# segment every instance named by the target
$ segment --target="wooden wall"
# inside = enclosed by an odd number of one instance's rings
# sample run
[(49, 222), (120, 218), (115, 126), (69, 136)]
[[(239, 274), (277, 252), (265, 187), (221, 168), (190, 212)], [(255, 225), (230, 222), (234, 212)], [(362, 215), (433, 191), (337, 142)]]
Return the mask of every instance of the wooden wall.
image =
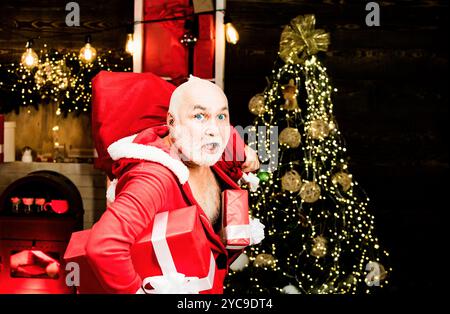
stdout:
[(448, 107), (448, 2), (435, 0), (377, 1), (381, 7), (381, 27), (369, 27), (365, 25), (365, 4), (369, 1), (343, 0), (338, 1), (330, 0), (227, 0), (227, 7), (241, 38), (237, 46), (227, 46), (225, 89), (232, 107), (231, 116), (234, 124), (248, 125), (254, 119), (247, 109), (248, 99), (264, 89), (277, 54), (280, 34), (284, 25), (299, 14), (315, 13), (318, 26), (330, 32), (331, 44), (328, 52), (319, 56), (327, 67), (332, 84), (339, 89), (334, 98), (335, 114), (346, 140), (351, 161), (350, 165), (356, 179), (364, 187), (371, 199), (376, 218), (378, 234), (391, 253), (394, 272), (390, 289), (397, 291), (422, 291), (433, 288), (442, 269), (435, 265), (440, 256), (438, 252), (441, 227), (438, 222), (448, 206), (443, 204), (449, 170), (447, 128), (449, 124)]
[[(74, 149), (93, 149), (94, 146), (91, 134), (91, 122), (90, 115), (79, 115), (81, 116), (69, 115), (64, 118), (55, 114), (57, 106), (53, 103), (45, 106), (40, 106), (38, 110), (33, 107), (24, 107), (20, 108), (19, 113), (12, 112), (5, 115), (5, 121), (16, 121), (15, 137), (16, 159), (21, 161), (22, 151), (25, 146), (31, 147), (35, 154), (54, 156), (55, 152), (55, 142), (61, 147), (60, 150), (65, 152), (66, 156)], [(53, 130), (56, 125), (59, 129)]]

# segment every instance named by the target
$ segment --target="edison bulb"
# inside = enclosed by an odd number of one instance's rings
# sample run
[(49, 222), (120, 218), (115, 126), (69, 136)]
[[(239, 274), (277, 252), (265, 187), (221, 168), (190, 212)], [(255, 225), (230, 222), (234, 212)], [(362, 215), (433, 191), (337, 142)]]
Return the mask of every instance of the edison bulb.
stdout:
[(86, 43), (84, 47), (80, 49), (80, 59), (85, 63), (90, 63), (94, 61), (96, 57), (96, 49), (93, 47), (92, 47), (90, 43)]
[(230, 21), (229, 23), (225, 24), (225, 28), (226, 40), (228, 43), (235, 44), (239, 41), (239, 34)]
[(37, 66), (39, 60), (37, 55), (32, 48), (27, 48), (25, 52), (23, 54), (21, 58), (21, 61), (22, 65), (29, 69), (31, 69)]
[(127, 33), (127, 39), (125, 49), (128, 54), (133, 55), (135, 51), (135, 45), (134, 41), (133, 34), (129, 33), (128, 35)]

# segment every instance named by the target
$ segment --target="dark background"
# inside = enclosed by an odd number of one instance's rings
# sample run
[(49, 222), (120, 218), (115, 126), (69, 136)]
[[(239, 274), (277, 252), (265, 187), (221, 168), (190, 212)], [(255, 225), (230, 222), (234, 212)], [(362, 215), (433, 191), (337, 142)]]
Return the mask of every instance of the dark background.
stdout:
[[(237, 46), (227, 45), (225, 90), (229, 98), (233, 124), (245, 126), (252, 123), (254, 117), (248, 112), (247, 103), (253, 95), (263, 91), (277, 54), (280, 35), (284, 25), (297, 15), (311, 13), (316, 15), (317, 27), (326, 29), (332, 35), (329, 51), (318, 56), (326, 66), (332, 83), (339, 90), (334, 96), (335, 114), (341, 130), (347, 141), (348, 152), (351, 157), (350, 170), (369, 195), (376, 218), (376, 230), (382, 243), (391, 253), (393, 272), (388, 292), (432, 292), (447, 271), (442, 262), (445, 248), (443, 241), (445, 202), (449, 169), (448, 152), (448, 85), (448, 1), (416, 0), (377, 1), (381, 7), (381, 27), (369, 27), (365, 25), (365, 4), (370, 1), (340, 0), (227, 0), (227, 7), (241, 38)], [(9, 0), (0, 2), (0, 62), (16, 62), (23, 51), (27, 39), (36, 35), (57, 37), (36, 39), (36, 49), (41, 49), (44, 42), (56, 49), (79, 49), (84, 43), (84, 35), (61, 36), (56, 32), (93, 32), (93, 45), (101, 50), (124, 48), (125, 31), (94, 32), (131, 20), (133, 16), (133, 1), (116, 0), (80, 1), (82, 27), (68, 30), (64, 25), (65, 1)]]

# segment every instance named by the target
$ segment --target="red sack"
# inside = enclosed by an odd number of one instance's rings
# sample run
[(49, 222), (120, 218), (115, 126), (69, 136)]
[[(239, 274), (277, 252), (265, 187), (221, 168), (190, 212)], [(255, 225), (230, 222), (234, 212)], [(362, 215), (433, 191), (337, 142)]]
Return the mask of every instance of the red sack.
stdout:
[(151, 73), (125, 73), (101, 71), (92, 81), (93, 98), (92, 109), (92, 131), (94, 142), (98, 157), (94, 162), (94, 166), (105, 171), (112, 180), (113, 177), (111, 171), (112, 160), (107, 152), (108, 146), (119, 139), (135, 134), (149, 127), (165, 124), (171, 95), (176, 86)]

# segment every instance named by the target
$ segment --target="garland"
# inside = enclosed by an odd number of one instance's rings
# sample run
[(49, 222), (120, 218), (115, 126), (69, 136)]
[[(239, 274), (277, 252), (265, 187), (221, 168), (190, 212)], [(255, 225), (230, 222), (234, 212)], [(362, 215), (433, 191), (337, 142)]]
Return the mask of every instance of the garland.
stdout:
[(62, 52), (52, 49), (47, 52), (41, 51), (38, 65), (30, 71), (20, 63), (0, 64), (0, 113), (19, 112), (20, 107), (34, 106), (37, 110), (40, 106), (56, 103), (58, 107), (56, 114), (66, 116), (70, 113), (77, 114), (89, 114), (91, 110), (91, 102), (92, 88), (91, 81), (94, 76), (102, 70), (127, 72), (131, 71), (132, 57), (126, 54), (120, 55), (114, 54), (110, 51), (98, 56), (92, 63), (86, 64), (81, 61), (75, 52)]

